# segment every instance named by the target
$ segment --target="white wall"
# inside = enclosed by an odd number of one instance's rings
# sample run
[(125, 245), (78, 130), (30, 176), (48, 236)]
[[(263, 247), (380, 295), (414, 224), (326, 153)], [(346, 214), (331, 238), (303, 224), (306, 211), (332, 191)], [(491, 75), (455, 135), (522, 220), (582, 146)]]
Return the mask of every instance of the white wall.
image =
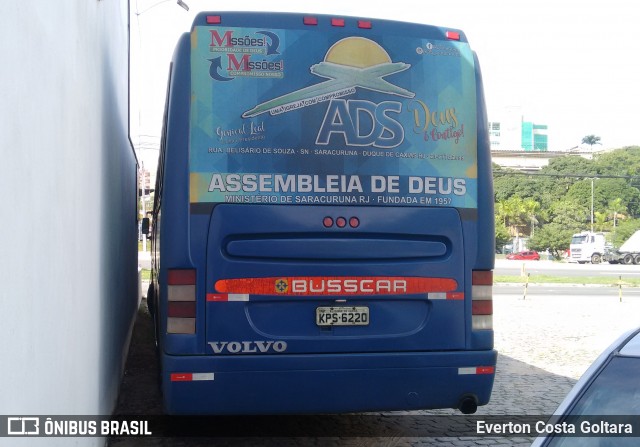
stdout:
[[(29, 0), (0, 2), (0, 45), (2, 58), (0, 80), (0, 414), (109, 414), (114, 406), (130, 330), (137, 306), (137, 247), (135, 158), (127, 137), (128, 109), (128, 0)], [(39, 445), (102, 445), (105, 441), (97, 438), (38, 438)], [(0, 441), (14, 445), (17, 439), (4, 439)]]

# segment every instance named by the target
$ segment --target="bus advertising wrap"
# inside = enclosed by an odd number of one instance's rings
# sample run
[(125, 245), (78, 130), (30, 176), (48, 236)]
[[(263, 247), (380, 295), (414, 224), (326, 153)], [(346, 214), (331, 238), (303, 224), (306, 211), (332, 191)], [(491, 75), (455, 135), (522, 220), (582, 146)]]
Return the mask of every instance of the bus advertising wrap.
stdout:
[(466, 42), (419, 38), (371, 33), (364, 37), (342, 34), (320, 34), (313, 31), (195, 26), (191, 36), (190, 203), (246, 203), (396, 206), (450, 206), (460, 208), (477, 208), (477, 132), (475, 68), (473, 54)]

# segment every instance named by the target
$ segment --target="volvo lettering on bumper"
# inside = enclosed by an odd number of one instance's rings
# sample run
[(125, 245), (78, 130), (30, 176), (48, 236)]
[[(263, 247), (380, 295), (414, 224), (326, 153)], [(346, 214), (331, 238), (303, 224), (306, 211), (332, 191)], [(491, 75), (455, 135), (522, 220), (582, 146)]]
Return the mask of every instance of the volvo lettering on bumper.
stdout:
[(287, 343), (284, 341), (213, 341), (208, 343), (215, 354), (237, 354), (260, 353), (281, 353), (287, 350)]

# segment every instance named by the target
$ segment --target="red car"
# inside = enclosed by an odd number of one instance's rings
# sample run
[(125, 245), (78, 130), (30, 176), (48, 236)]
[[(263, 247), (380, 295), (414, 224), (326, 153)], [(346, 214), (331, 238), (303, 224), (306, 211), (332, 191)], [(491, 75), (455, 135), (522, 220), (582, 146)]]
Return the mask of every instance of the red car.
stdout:
[(526, 251), (514, 253), (510, 254), (506, 256), (506, 259), (513, 260), (539, 260), (540, 258), (538, 252), (532, 250), (530, 251)]

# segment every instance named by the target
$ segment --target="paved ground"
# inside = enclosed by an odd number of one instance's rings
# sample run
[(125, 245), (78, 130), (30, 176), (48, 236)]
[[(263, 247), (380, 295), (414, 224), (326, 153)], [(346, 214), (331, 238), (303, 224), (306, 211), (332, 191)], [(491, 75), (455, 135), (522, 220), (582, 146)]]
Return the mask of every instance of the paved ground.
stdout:
[[(496, 296), (494, 302), (495, 345), (500, 352), (493, 395), (490, 404), (477, 410), (480, 415), (543, 415), (552, 413), (579, 377), (602, 350), (627, 329), (640, 324), (640, 299), (624, 299), (621, 304), (616, 296), (574, 297), (570, 296), (522, 298), (521, 289), (514, 286), (495, 286), (500, 287), (513, 287), (513, 294)], [(326, 437), (308, 438), (251, 438), (213, 439), (112, 438), (109, 445), (118, 447), (139, 446), (175, 446), (196, 447), (208, 445), (223, 446), (249, 445), (270, 446), (366, 446), (370, 445), (393, 446), (433, 446), (454, 447), (487, 445), (530, 446), (532, 437), (512, 438), (448, 437), (434, 438), (406, 438), (395, 436), (380, 438), (356, 437), (334, 437), (330, 434)], [(116, 414), (161, 414), (158, 390), (149, 316), (143, 301), (139, 314)], [(376, 426), (395, 423), (394, 415), (382, 414), (368, 418), (366, 423)], [(333, 421), (332, 416), (320, 416), (308, 422), (317, 430), (317, 424), (330, 427)], [(449, 409), (425, 412), (412, 412), (411, 415), (451, 415)], [(419, 417), (418, 421), (428, 421)]]

